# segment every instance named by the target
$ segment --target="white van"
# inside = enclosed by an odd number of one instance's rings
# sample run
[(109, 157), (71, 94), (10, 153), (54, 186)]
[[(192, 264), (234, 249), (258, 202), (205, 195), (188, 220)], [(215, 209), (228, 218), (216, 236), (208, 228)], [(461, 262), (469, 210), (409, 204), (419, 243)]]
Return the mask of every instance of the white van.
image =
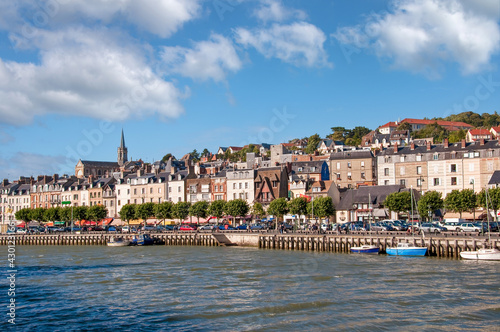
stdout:
[(459, 231), (460, 229), (459, 225), (466, 222), (466, 220), (465, 219), (455, 218), (447, 218), (449, 219), (445, 219), (444, 222), (443, 227), (444, 227), (449, 231)]

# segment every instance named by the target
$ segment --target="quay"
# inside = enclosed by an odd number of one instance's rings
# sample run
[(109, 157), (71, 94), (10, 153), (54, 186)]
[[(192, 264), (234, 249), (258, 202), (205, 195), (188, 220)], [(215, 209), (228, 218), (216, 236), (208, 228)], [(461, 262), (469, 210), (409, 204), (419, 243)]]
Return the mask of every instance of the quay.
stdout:
[[(385, 252), (386, 248), (394, 246), (401, 242), (406, 242), (419, 246), (424, 246), (428, 248), (428, 255), (446, 258), (458, 258), (461, 251), (477, 250), (482, 248), (489, 247), (500, 249), (500, 236), (491, 237), (491, 244), (487, 238), (469, 234), (452, 234), (446, 233), (438, 235), (419, 237), (412, 237), (402, 233), (365, 234), (361, 233), (353, 234), (343, 234), (259, 233), (235, 232), (202, 233), (190, 232), (177, 233), (150, 233), (156, 244), (171, 246), (177, 245), (186, 246), (250, 246), (264, 249), (309, 251), (339, 253), (349, 253), (351, 247), (367, 244), (379, 246), (381, 254)], [(14, 236), (16, 245), (106, 245), (113, 236), (129, 236), (125, 234), (95, 234), (63, 234), (31, 235), (0, 235), (0, 245), (7, 245), (12, 244), (12, 237)]]

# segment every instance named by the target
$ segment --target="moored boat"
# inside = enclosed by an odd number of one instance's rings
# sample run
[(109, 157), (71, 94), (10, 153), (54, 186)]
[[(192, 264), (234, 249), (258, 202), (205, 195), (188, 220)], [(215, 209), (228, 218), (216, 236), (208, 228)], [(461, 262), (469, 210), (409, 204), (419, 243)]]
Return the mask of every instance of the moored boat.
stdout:
[(395, 256), (425, 256), (427, 252), (427, 248), (425, 247), (410, 246), (410, 244), (408, 243), (398, 243), (397, 247), (393, 248), (386, 248), (386, 252), (388, 255)]
[(495, 249), (480, 249), (476, 251), (466, 251), (460, 252), (460, 255), (462, 259), (476, 260), (500, 260), (500, 252), (498, 249), (494, 248)]
[(379, 252), (379, 247), (371, 245), (361, 245), (363, 246), (356, 247), (352, 247), (350, 248), (351, 252), (355, 253), (372, 254), (378, 254)]
[(131, 245), (137, 245), (141, 246), (146, 245), (152, 245), (154, 244), (154, 240), (147, 234), (139, 234), (137, 235), (133, 235), (131, 239)]
[(129, 240), (125, 239), (122, 237), (111, 237), (109, 241), (107, 242), (107, 246), (117, 247), (128, 246), (132, 243)]

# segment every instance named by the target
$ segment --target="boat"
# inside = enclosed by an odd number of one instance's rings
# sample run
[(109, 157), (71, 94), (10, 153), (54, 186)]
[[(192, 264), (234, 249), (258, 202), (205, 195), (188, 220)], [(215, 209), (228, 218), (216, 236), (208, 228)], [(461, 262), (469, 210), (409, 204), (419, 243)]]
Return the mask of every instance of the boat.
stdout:
[[(478, 260), (493, 260), (500, 261), (500, 251), (495, 248), (485, 248), (474, 251), (466, 251), (460, 252), (461, 259)], [(486, 196), (487, 219), (488, 223), (488, 244), (492, 243), (491, 242), (490, 226), (489, 222), (490, 222), (489, 218), (490, 216), (488, 203), (489, 199), (488, 194), (488, 188), (485, 192)]]
[(492, 249), (480, 249), (476, 251), (468, 251), (460, 252), (460, 255), (462, 259), (476, 260), (500, 260), (500, 252), (498, 249), (494, 248)]
[(128, 246), (131, 245), (131, 241), (127, 240), (129, 239), (125, 239), (122, 237), (111, 237), (109, 241), (107, 242), (107, 246), (116, 247)]
[(351, 252), (355, 253), (374, 254), (378, 254), (379, 252), (379, 247), (372, 245), (361, 245), (363, 246), (356, 247), (352, 247), (350, 248)]
[[(411, 246), (406, 242), (401, 242), (403, 243), (398, 243), (396, 247), (391, 247), (386, 248), (386, 254), (393, 256), (425, 256), (427, 252), (427, 247)], [(411, 197), (411, 216), (413, 216), (413, 190), (412, 186), (410, 191)], [(414, 232), (412, 226), (412, 235), (414, 238)]]
[(149, 234), (140, 234), (136, 235), (132, 235), (131, 240), (131, 245), (136, 245), (141, 246), (148, 245), (152, 245), (154, 244), (154, 240), (151, 238)]
[[(371, 254), (378, 254), (379, 252), (379, 247), (374, 245), (365, 245), (367, 244), (357, 247), (352, 247), (351, 246), (350, 251), (354, 253)], [(369, 192), (369, 199), (368, 197), (369, 203), (369, 209), (371, 213), (371, 196)], [(370, 217), (368, 220), (370, 232), (371, 234), (371, 214), (370, 212)]]
[(386, 252), (388, 255), (395, 256), (425, 256), (427, 252), (427, 248), (425, 247), (412, 246), (411, 247), (409, 243), (398, 243), (397, 247), (393, 248), (386, 248)]

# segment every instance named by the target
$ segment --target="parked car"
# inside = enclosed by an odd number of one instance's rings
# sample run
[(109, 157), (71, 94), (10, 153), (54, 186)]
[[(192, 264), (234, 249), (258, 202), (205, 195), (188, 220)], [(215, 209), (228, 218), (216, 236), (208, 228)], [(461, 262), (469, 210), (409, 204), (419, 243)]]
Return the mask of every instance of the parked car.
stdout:
[(196, 226), (190, 225), (181, 225), (179, 229), (181, 231), (194, 231), (196, 230)]
[(236, 228), (236, 229), (241, 230), (246, 230), (248, 229), (248, 225), (246, 224), (240, 224), (242, 225), (238, 225)]
[(265, 230), (266, 228), (267, 227), (261, 224), (254, 224), (250, 226), (250, 229), (253, 230)]
[(236, 230), (236, 228), (230, 225), (226, 224), (220, 224), (222, 225), (218, 225), (219, 230)]
[(463, 224), (459, 224), (457, 228), (457, 231), (464, 232), (481, 232), (481, 228), (477, 226), (472, 223), (461, 223)]
[(370, 229), (372, 231), (387, 231), (389, 230), (387, 226), (387, 225), (382, 224), (381, 222), (376, 222), (378, 223), (371, 224)]
[(214, 229), (216, 226), (208, 224), (206, 225), (205, 225), (198, 227), (198, 230), (202, 230), (206, 231), (210, 230), (210, 231)]
[(16, 230), (16, 233), (19, 234), (26, 234), (27, 232), (27, 230), (26, 229), (22, 227), (18, 227)]
[(156, 227), (154, 226), (145, 226), (141, 227), (142, 232), (143, 231), (147, 231), (151, 232), (156, 231)]
[(460, 224), (459, 222), (453, 221), (446, 221), (443, 226), (447, 231), (457, 231)]
[(439, 225), (431, 223), (422, 223), (419, 229), (425, 233), (433, 233), (437, 234), (447, 230), (447, 229)]

